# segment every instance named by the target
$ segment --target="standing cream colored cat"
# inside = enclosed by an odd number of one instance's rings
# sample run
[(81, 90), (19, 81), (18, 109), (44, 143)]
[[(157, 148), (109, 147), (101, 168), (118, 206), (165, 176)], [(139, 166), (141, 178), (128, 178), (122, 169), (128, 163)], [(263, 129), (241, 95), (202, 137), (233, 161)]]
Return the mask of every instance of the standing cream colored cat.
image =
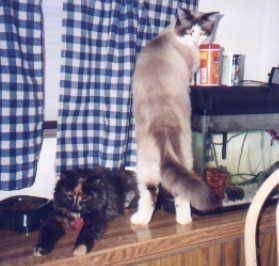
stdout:
[(197, 70), (199, 63), (199, 52), (198, 47), (212, 32), (218, 18), (218, 13), (203, 13), (180, 9), (178, 15), (176, 25), (167, 29), (156, 38), (145, 46), (137, 59), (133, 82), (133, 96), (137, 149), (137, 178), (140, 195), (137, 212), (131, 216), (132, 224), (148, 224), (152, 216), (157, 198), (159, 183), (174, 196), (176, 211), (176, 221), (181, 224), (185, 224), (191, 222), (190, 202), (195, 208), (202, 210), (215, 207), (219, 203), (216, 197), (207, 186), (204, 181), (192, 172), (193, 164), (193, 159), (191, 145), (191, 105), (189, 95), (189, 85), (193, 72)]

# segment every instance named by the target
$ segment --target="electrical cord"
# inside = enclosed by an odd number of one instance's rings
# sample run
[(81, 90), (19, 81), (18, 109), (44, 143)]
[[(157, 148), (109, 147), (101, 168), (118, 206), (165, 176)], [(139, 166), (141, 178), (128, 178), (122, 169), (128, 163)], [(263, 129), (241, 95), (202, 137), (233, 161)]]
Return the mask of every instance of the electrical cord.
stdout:
[(239, 159), (238, 162), (237, 171), (238, 173), (240, 169), (240, 165), (243, 152), (244, 148), (244, 146), (246, 139), (248, 135), (248, 132), (246, 132), (243, 138), (240, 151)]
[(241, 135), (245, 133), (241, 132), (236, 134), (235, 134), (228, 138), (228, 139), (225, 143), (221, 142), (221, 143), (216, 142), (212, 142), (212, 144), (217, 145), (221, 145), (228, 144), (232, 139)]
[[(244, 185), (254, 183), (256, 182), (259, 183), (262, 181), (264, 171), (259, 171), (258, 173), (254, 174), (252, 173), (242, 173), (240, 172), (240, 168), (241, 160), (243, 156), (244, 146), (246, 142), (249, 132), (243, 132), (232, 135), (225, 143), (228, 143), (234, 138), (244, 134), (241, 145), (240, 152), (238, 160), (237, 168), (237, 172), (234, 174), (229, 174), (231, 180), (232, 177), (238, 176), (241, 181), (239, 182), (233, 182), (234, 185)], [(215, 145), (223, 145), (223, 143), (213, 142), (211, 139), (210, 146), (210, 150), (211, 150), (216, 167), (219, 169), (220, 165), (218, 161), (217, 153)], [(261, 158), (256, 165), (256, 167), (254, 171), (253, 172), (255, 173), (259, 168), (261, 164), (262, 160), (262, 158)], [(267, 146), (264, 150), (262, 146), (262, 156), (268, 148)], [(246, 176), (247, 178), (244, 177)], [(250, 178), (247, 177), (249, 176)]]
[(213, 157), (216, 167), (219, 168), (219, 163), (217, 157), (217, 155), (214, 143), (212, 141), (210, 147), (212, 154), (213, 152)]

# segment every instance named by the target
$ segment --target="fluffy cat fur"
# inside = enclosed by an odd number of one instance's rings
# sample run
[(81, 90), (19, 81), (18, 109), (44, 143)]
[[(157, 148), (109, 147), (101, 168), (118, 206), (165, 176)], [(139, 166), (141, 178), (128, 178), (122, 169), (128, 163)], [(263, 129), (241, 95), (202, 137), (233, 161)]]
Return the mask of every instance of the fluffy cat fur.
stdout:
[(213, 208), (219, 204), (219, 200), (208, 187), (202, 178), (192, 172), (193, 162), (191, 143), (191, 105), (189, 95), (189, 85), (193, 74), (199, 66), (199, 51), (198, 46), (210, 36), (218, 19), (218, 12), (208, 13), (194, 12), (189, 10), (179, 9), (178, 16), (175, 26), (169, 28), (143, 48), (137, 59), (133, 80), (133, 102), (137, 148), (137, 180), (140, 197), (137, 212), (132, 215), (131, 220), (132, 224), (149, 224), (156, 204), (159, 184), (174, 196), (176, 211), (176, 221), (181, 224), (191, 223), (190, 201), (195, 208), (202, 210)]
[(111, 170), (101, 167), (96, 167), (94, 170), (86, 169), (69, 170), (62, 173), (56, 185), (54, 194), (53, 205), (53, 212), (43, 224), (40, 230), (38, 240), (34, 252), (35, 257), (45, 255), (52, 251), (56, 243), (66, 232), (68, 228), (72, 228), (76, 223), (78, 217), (83, 219), (83, 225), (76, 240), (74, 247), (74, 255), (83, 255), (91, 250), (96, 240), (101, 237), (105, 230), (108, 221), (122, 214), (125, 207), (130, 207), (136, 202), (137, 192), (134, 173), (120, 170)]

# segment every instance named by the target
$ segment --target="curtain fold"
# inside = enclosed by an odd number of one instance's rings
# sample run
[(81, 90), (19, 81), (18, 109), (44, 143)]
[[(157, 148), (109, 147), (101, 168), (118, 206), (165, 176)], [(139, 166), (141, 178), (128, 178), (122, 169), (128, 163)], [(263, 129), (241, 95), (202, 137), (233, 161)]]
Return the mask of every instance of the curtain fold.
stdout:
[(32, 185), (35, 177), (38, 158), (42, 140), (43, 104), (43, 26), (41, 4), (41, 0), (1, 0), (0, 3), (0, 190), (10, 190), (21, 189)]
[(175, 14), (178, 6), (195, 8), (198, 2), (194, 0), (168, 0), (164, 1), (154, 0), (145, 1), (141, 0), (96, 0), (92, 1), (84, 0), (82, 1), (64, 1), (63, 8), (64, 12), (63, 25), (62, 73), (60, 103), (58, 126), (57, 169), (58, 171), (76, 167), (91, 167), (96, 164), (108, 167), (134, 166), (136, 161), (133, 124), (133, 119), (131, 111), (132, 102), (131, 95), (131, 79), (137, 54), (146, 41), (153, 39), (160, 31), (168, 25)]

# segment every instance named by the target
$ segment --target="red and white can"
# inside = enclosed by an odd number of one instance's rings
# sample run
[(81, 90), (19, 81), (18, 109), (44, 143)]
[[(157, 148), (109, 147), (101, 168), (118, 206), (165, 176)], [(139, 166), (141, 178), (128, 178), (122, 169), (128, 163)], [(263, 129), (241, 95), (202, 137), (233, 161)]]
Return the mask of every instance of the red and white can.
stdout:
[(200, 45), (200, 67), (198, 73), (198, 85), (205, 86), (218, 86), (220, 85), (221, 75), (221, 57), (222, 49), (220, 45), (218, 44), (211, 43), (207, 44), (204, 44)]

